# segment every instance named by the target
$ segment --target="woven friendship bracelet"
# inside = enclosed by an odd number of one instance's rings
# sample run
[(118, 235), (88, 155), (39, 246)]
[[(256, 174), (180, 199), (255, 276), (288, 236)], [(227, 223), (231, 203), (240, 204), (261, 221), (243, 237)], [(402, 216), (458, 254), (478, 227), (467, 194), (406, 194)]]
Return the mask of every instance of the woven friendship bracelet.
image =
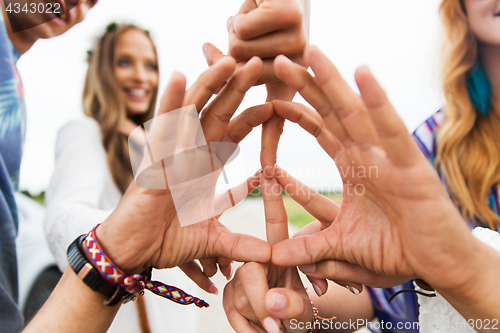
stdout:
[(110, 283), (119, 286), (128, 293), (134, 295), (141, 293), (145, 289), (149, 290), (155, 294), (163, 297), (182, 305), (195, 304), (198, 308), (209, 307), (209, 304), (198, 298), (188, 294), (177, 287), (166, 285), (158, 281), (150, 281), (150, 274), (136, 274), (129, 276), (124, 273), (120, 268), (118, 268), (102, 250), (96, 238), (95, 231), (99, 224), (87, 234), (85, 244), (87, 251), (90, 253), (93, 264), (103, 278)]

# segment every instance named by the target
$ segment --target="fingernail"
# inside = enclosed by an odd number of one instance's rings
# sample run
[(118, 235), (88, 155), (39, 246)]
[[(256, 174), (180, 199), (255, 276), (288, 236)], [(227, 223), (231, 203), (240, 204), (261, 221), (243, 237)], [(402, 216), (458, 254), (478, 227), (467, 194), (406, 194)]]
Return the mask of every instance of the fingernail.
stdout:
[(359, 295), (360, 293), (358, 289), (354, 287), (348, 285), (344, 286), (352, 293), (355, 295)]
[(207, 53), (206, 55), (207, 48), (207, 45), (205, 44), (203, 44), (202, 49), (204, 55), (206, 58)]
[(227, 21), (226, 24), (226, 28), (229, 29), (230, 22), (232, 21), (233, 17), (234, 16), (230, 16)]
[(217, 295), (219, 294), (218, 288), (212, 283), (209, 288), (208, 291), (209, 293)]
[(314, 264), (310, 264), (308, 265), (298, 266), (299, 270), (304, 273), (314, 273), (316, 270), (316, 265)]
[(272, 299), (271, 308), (272, 310), (281, 312), (281, 311), (285, 310), (285, 309), (287, 305), (287, 299), (284, 295), (277, 293), (273, 293), (271, 301)]
[(280, 329), (279, 330), (279, 325), (277, 324), (277, 320), (271, 317), (267, 317), (261, 322), (268, 333), (279, 333)]
[(312, 286), (314, 290), (318, 297), (321, 297), (323, 294), (322, 290), (314, 283), (312, 283)]
[(234, 275), (234, 268), (231, 264), (231, 270), (229, 276), (227, 278), (228, 281), (232, 279)]
[(262, 173), (262, 169), (260, 169), (253, 175), (256, 176)]

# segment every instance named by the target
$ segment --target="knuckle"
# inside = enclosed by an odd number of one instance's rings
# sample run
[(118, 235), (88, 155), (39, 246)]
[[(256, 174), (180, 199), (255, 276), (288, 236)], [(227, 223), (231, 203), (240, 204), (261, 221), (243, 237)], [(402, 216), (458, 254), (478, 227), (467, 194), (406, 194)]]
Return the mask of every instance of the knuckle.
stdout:
[(286, 25), (287, 26), (295, 26), (302, 25), (302, 19), (303, 15), (302, 11), (299, 7), (298, 5), (292, 6), (290, 6), (287, 2), (287, 6), (283, 8), (280, 12), (279, 18), (282, 24)]
[(235, 32), (239, 38), (243, 39), (247, 39), (251, 38), (252, 30), (251, 26), (240, 20), (233, 22), (233, 27)]
[(234, 307), (240, 313), (245, 311), (250, 305), (250, 303), (246, 295), (247, 294), (241, 293), (234, 295), (233, 301)]
[(229, 55), (231, 56), (238, 62), (245, 60), (244, 58), (245, 52), (244, 42), (239, 39), (234, 32), (230, 35), (229, 42), (229, 49), (228, 47)]

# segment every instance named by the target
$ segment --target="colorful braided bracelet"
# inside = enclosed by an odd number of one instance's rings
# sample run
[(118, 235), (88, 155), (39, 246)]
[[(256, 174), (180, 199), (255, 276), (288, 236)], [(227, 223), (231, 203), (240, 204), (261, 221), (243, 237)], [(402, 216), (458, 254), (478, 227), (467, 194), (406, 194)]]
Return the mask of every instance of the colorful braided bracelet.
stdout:
[(94, 266), (102, 277), (109, 283), (119, 286), (130, 295), (125, 300), (134, 300), (137, 295), (143, 293), (145, 288), (157, 295), (161, 296), (182, 305), (188, 305), (194, 303), (198, 308), (209, 307), (209, 304), (203, 300), (188, 294), (182, 290), (176, 287), (163, 284), (162, 282), (150, 280), (151, 275), (148, 269), (149, 273), (137, 274), (129, 276), (127, 275), (111, 261), (109, 257), (103, 252), (98, 242), (95, 232), (98, 225), (87, 234), (84, 244), (90, 256)]

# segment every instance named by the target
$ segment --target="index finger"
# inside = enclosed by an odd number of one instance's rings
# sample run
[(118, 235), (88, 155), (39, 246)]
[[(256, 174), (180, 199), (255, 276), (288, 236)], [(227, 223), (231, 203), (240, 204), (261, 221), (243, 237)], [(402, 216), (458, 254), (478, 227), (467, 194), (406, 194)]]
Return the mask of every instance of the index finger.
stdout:
[(278, 182), (283, 190), (295, 201), (322, 223), (322, 230), (329, 226), (333, 223), (333, 222), (339, 210), (339, 206), (331, 200), (305, 185), (296, 179), (283, 169), (277, 165), (276, 170), (276, 175)]
[(227, 127), (233, 115), (242, 101), (246, 93), (254, 84), (262, 74), (262, 60), (256, 57), (248, 61), (242, 68), (236, 72), (226, 85), (217, 96), (205, 109), (201, 114), (200, 120), (203, 130), (207, 142), (220, 142), (226, 132)]
[(275, 265), (288, 267), (291, 266), (307, 265), (328, 259), (333, 259), (333, 250), (336, 242), (330, 234), (331, 227), (311, 235), (296, 237), (282, 241), (272, 246), (272, 261)]
[(192, 87), (187, 90), (183, 104), (183, 106), (194, 104), (199, 114), (207, 102), (214, 94), (231, 76), (234, 72), (236, 67), (236, 63), (234, 59), (227, 56), (223, 56), (207, 70), (201, 74), (197, 81), (193, 85)]
[(264, 205), (266, 225), (267, 240), (269, 244), (273, 245), (283, 240), (288, 239), (288, 221), (286, 211), (284, 206), (280, 187), (276, 179), (277, 178), (266, 178), (263, 174), (261, 177), (261, 186)]

